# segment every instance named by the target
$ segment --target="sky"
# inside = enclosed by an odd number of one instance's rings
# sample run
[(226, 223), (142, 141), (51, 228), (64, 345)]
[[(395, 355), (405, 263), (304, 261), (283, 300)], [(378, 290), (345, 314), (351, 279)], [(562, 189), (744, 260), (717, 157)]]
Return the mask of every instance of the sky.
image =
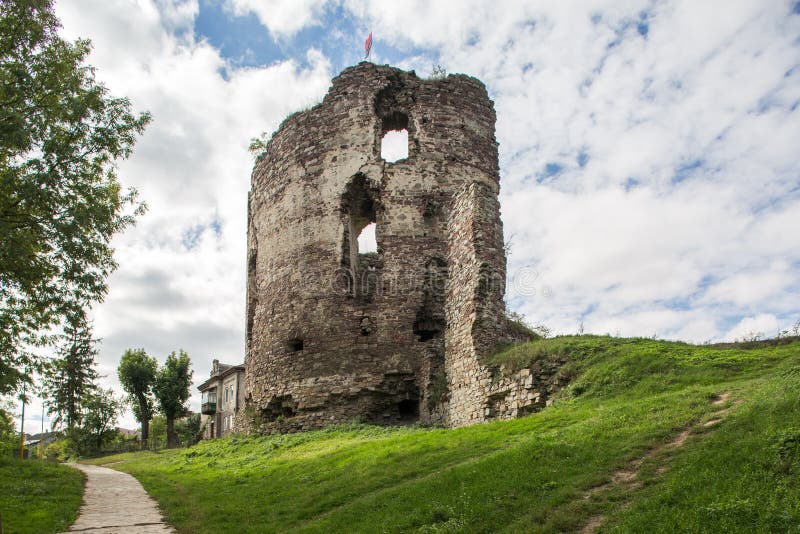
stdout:
[[(125, 348), (142, 347), (162, 363), (171, 350), (185, 349), (193, 360), (196, 386), (208, 376), (212, 358), (235, 364), (244, 359), (246, 204), (253, 159), (247, 148), (252, 137), (273, 132), (287, 114), (320, 102), (335, 75), (363, 59), (363, 41), (373, 31), (372, 61), (430, 75), (435, 66), (481, 78), (496, 106), (501, 175), (501, 206), (505, 235), (510, 247), (507, 304), (556, 334), (587, 333), (655, 337), (700, 343), (775, 335), (800, 319), (800, 1), (762, 0), (605, 0), (589, 1), (255, 0), (57, 0), (64, 38), (90, 38), (95, 46), (89, 60), (113, 95), (129, 97), (135, 110), (149, 110), (154, 118), (128, 160), (118, 163), (121, 182), (138, 190), (150, 211), (114, 242), (119, 269), (110, 277), (108, 298), (93, 309), (95, 334), (102, 339), (98, 361), (104, 384), (120, 391), (115, 370)], [(34, 402), (26, 426), (38, 429), (41, 406)], [(129, 412), (120, 424), (136, 427)], [(191, 408), (200, 408), (194, 387)]]

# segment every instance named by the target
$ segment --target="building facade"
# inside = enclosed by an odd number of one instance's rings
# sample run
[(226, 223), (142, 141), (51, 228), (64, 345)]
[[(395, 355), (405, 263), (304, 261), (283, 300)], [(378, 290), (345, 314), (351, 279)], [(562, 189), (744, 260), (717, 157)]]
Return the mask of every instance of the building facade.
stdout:
[(227, 435), (235, 429), (235, 420), (244, 407), (245, 386), (244, 388), (245, 372), (244, 365), (231, 365), (220, 363), (217, 359), (213, 360), (210, 378), (197, 388), (202, 393), (201, 408), (201, 423), (203, 427), (203, 439), (211, 439)]

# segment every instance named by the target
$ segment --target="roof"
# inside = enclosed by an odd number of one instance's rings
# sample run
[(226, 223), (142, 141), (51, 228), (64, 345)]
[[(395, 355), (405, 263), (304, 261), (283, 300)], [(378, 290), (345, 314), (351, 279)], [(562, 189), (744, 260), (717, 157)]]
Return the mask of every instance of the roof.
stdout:
[(210, 388), (209, 387), (214, 383), (232, 374), (245, 371), (245, 367), (244, 364), (232, 365), (218, 364), (218, 373), (214, 375), (198, 386), (198, 391), (203, 391)]

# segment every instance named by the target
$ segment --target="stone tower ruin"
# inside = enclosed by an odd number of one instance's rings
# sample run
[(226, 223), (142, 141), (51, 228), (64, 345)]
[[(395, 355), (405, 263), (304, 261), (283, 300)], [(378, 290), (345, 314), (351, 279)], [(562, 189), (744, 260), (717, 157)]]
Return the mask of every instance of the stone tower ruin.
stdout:
[[(248, 272), (246, 342), (246, 403), (266, 429), (292, 431), (357, 419), (381, 423), (419, 421), (459, 427), (497, 417), (498, 398), (507, 414), (508, 386), (497, 394), (498, 378), (486, 361), (503, 334), (506, 261), (498, 200), (499, 176), (494, 107), (482, 82), (462, 74), (427, 80), (397, 69), (363, 62), (340, 73), (321, 104), (288, 117), (272, 137), (253, 170), (248, 210)], [(408, 130), (408, 157), (390, 164), (381, 158), (381, 138), (391, 130)], [(374, 222), (378, 253), (359, 252), (357, 236), (369, 224)]]

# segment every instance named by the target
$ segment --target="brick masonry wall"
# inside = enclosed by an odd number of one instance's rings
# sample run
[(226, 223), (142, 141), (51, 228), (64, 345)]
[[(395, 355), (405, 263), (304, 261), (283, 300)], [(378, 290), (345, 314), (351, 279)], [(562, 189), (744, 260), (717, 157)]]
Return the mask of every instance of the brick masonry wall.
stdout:
[[(494, 414), (499, 387), (491, 378), (497, 373), (484, 362), (503, 335), (505, 260), (498, 200), (499, 178), (494, 108), (481, 81), (462, 75), (424, 81), (411, 72), (363, 62), (337, 76), (321, 104), (288, 117), (273, 136), (254, 168), (248, 206), (248, 269), (246, 333), (246, 414), (236, 421), (240, 429), (251, 428), (254, 420), (261, 431), (294, 431), (357, 419), (389, 424), (416, 421), (455, 426), (483, 421)], [(409, 132), (409, 157), (391, 164), (380, 157), (381, 140), (386, 131), (402, 128)], [(368, 222), (375, 222), (378, 253), (358, 254), (355, 236)]]

